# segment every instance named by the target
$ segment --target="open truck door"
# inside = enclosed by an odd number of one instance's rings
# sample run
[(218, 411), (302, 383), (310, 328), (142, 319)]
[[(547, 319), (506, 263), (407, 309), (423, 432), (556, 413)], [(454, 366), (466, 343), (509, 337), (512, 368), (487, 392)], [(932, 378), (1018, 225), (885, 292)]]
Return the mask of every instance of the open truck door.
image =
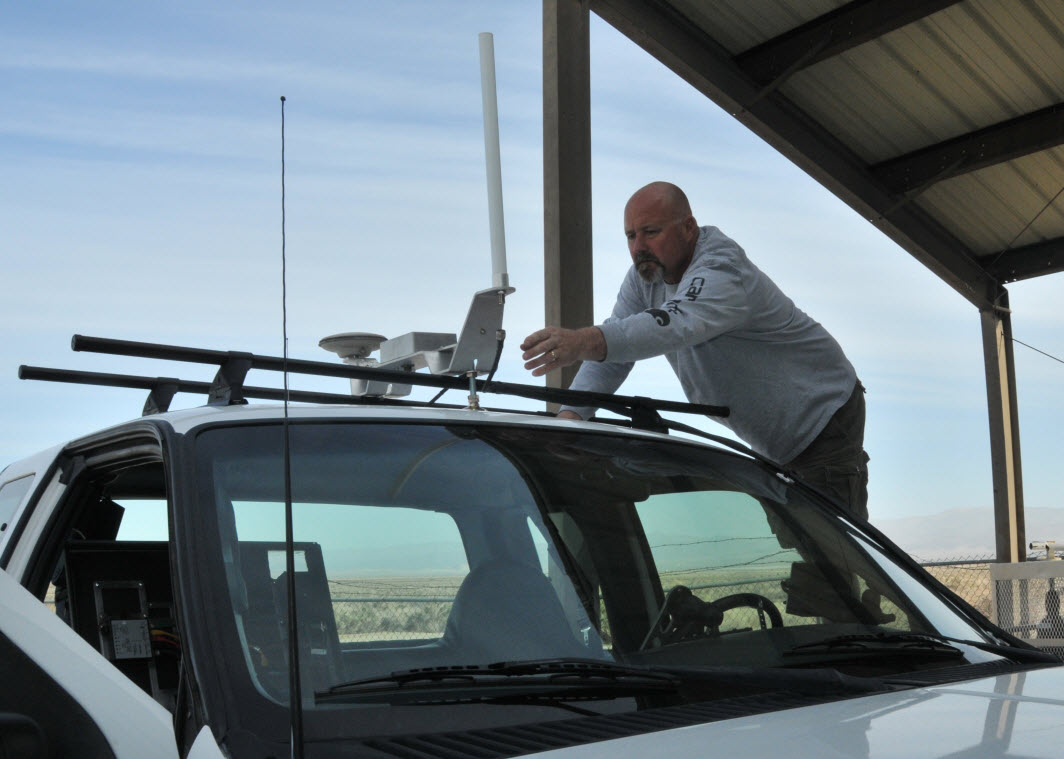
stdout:
[[(172, 715), (113, 665), (8, 574), (0, 570), (0, 703), (0, 755), (23, 759), (61, 757), (101, 757), (155, 759), (178, 759)], [(202, 758), (223, 757), (208, 729), (199, 735), (188, 756)]]

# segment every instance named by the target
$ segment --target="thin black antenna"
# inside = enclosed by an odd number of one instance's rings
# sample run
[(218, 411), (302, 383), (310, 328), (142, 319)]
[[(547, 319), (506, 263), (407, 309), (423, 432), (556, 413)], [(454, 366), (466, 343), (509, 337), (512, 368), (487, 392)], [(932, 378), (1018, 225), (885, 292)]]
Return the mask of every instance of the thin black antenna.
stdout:
[(282, 282), (283, 381), (284, 397), (283, 436), (285, 515), (286, 578), (289, 651), (289, 698), (291, 729), (291, 759), (303, 759), (303, 722), (299, 654), (293, 515), (288, 407), (289, 403), (288, 349), (286, 295), (285, 171), (284, 96), (281, 96), (281, 144)]

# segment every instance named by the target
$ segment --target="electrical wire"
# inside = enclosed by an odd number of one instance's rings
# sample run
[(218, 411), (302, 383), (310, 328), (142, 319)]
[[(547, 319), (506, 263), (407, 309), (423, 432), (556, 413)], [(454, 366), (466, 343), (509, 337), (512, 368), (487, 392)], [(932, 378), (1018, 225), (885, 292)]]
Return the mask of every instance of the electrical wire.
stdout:
[[(497, 339), (497, 347), (492, 365), (482, 387), (484, 392), (491, 392), (490, 387), (492, 380), (500, 362), (505, 340), (505, 334), (500, 330), (501, 335)], [(444, 394), (450, 388), (442, 388), (432, 399), (428, 401), (428, 405), (434, 405)]]
[(446, 393), (449, 388), (442, 388), (428, 403), (428, 405), (433, 405)]
[(1064, 363), (1064, 360), (1023, 342), (1013, 337), (1012, 341), (1030, 349), (1060, 363)]
[(997, 254), (990, 264), (991, 266), (996, 263), (1002, 256), (1010, 250), (1015, 243), (1030, 227), (1056, 200), (1064, 191), (1064, 185), (1027, 223), (1015, 236), (1003, 250)]
[(492, 366), (485, 381), (485, 391), (487, 391), (487, 386), (489, 386), (499, 365), (505, 341), (505, 332), (499, 329), (499, 333), (497, 336), (497, 348)]

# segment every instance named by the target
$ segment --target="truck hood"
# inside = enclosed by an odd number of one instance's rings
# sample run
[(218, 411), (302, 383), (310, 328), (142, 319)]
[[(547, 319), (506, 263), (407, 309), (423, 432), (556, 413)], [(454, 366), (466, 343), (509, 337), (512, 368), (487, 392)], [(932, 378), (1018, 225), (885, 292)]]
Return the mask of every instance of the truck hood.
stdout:
[(542, 753), (536, 757), (576, 759), (607, 756), (611, 759), (643, 759), (652, 755), (676, 759), (724, 757), (806, 759), (866, 758), (871, 759), (985, 759), (989, 758), (1058, 759), (1064, 754), (1064, 669), (1058, 667), (884, 694), (669, 730)]

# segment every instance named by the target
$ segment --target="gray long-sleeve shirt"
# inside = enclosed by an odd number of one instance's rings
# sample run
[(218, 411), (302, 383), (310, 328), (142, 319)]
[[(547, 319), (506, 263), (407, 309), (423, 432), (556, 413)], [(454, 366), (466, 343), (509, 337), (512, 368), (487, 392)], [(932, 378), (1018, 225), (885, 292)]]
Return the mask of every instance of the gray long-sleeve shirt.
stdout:
[[(636, 360), (665, 354), (690, 402), (730, 407), (730, 417), (720, 420), (759, 453), (780, 464), (790, 461), (807, 447), (854, 391), (857, 374), (837, 342), (821, 325), (798, 308), (764, 273), (751, 263), (740, 246), (713, 226), (702, 227), (692, 259), (679, 284), (645, 283), (632, 266), (622, 284), (612, 315), (600, 327), (608, 347), (604, 362), (584, 362), (572, 383), (572, 389), (615, 393), (629, 373)], [(595, 408), (569, 408), (587, 419)]]

